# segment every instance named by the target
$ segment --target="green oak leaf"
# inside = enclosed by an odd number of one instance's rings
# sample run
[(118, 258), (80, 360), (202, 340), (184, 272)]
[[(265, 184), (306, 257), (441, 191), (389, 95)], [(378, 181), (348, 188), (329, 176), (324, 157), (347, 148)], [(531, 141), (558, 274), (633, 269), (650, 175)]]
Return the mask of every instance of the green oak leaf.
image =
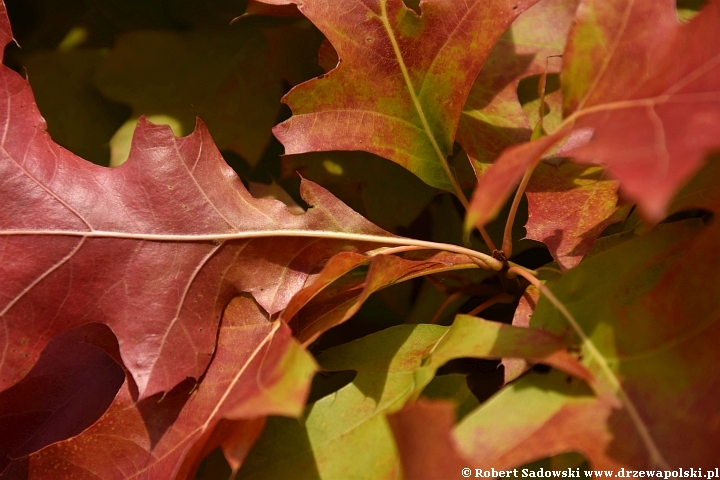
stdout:
[(298, 421), (271, 417), (263, 435), (241, 469), (238, 478), (292, 478), (305, 479), (370, 478), (375, 479), (396, 478), (399, 461), (386, 415), (399, 410), (409, 400), (415, 399), (433, 379), (437, 369), (451, 359), (463, 357), (496, 358), (511, 356), (542, 359), (582, 375), (586, 372), (568, 353), (561, 338), (538, 330), (513, 327), (468, 316), (458, 316), (452, 327), (430, 325), (404, 325), (391, 328), (325, 351), (317, 358), (321, 368), (330, 371), (356, 370), (357, 375), (349, 384), (309, 405), (303, 418)]

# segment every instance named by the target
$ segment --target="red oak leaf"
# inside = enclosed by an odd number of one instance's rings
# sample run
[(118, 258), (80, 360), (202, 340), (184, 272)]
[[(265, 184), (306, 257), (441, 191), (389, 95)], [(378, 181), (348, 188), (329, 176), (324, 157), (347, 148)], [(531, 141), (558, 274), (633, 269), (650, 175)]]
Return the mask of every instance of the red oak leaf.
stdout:
[(338, 67), (321, 77), (295, 87), (284, 99), (295, 115), (275, 128), (274, 132), (289, 154), (324, 150), (362, 150), (385, 157), (405, 167), (432, 186), (457, 191), (457, 186), (446, 160), (452, 149), (456, 129), (462, 109), (473, 82), (494, 44), (514, 18), (537, 0), (501, 0), (456, 2), (452, 0), (424, 0), (420, 6), (420, 15), (407, 8), (401, 0), (382, 0), (338, 2), (287, 0), (263, 0), (272, 5), (297, 4), (300, 11), (322, 31), (339, 54), (340, 62)]
[[(459, 453), (453, 442), (452, 431), (455, 420), (455, 409), (453, 403), (446, 401), (431, 401), (421, 398), (416, 402), (405, 406), (405, 408), (388, 416), (388, 422), (393, 432), (403, 468), (403, 479), (443, 479), (457, 478), (460, 474), (465, 476), (463, 470), (470, 465)], [(469, 476), (475, 476), (473, 469)]]
[(563, 271), (575, 267), (592, 248), (595, 240), (609, 224), (621, 221), (627, 212), (627, 208), (617, 209), (617, 181), (608, 178), (603, 168), (596, 166), (579, 166), (566, 161), (557, 166), (540, 163), (536, 169), (526, 191), (528, 206), (527, 238), (544, 242), (555, 260)]
[[(455, 269), (473, 268), (477, 265), (466, 256), (444, 252), (434, 253), (421, 252), (408, 259), (382, 254), (366, 256), (349, 252), (338, 254), (330, 260), (309, 285), (295, 295), (280, 317), (288, 321), (298, 339), (305, 344), (310, 343), (325, 331), (349, 319), (356, 313), (371, 294), (390, 285), (417, 277)], [(357, 267), (369, 263), (367, 275), (347, 279), (338, 283), (333, 283)]]
[(481, 70), (471, 89), (459, 123), (456, 140), (461, 144), (473, 161), (478, 178), (482, 175), (482, 170), (506, 148), (514, 144), (530, 140), (531, 133), (535, 125), (530, 123), (520, 104), (517, 91), (520, 80), (526, 77), (548, 73), (559, 73), (562, 63), (561, 55), (565, 47), (565, 42), (579, 0), (544, 0), (534, 5), (516, 19), (508, 30), (498, 41)]
[(134, 138), (129, 161), (114, 170), (90, 164), (56, 145), (48, 136), (26, 80), (4, 66), (0, 69), (2, 126), (0, 240), (0, 278), (0, 389), (6, 389), (21, 379), (35, 363), (47, 342), (59, 332), (92, 322), (106, 323), (118, 338), (122, 360), (136, 381), (141, 399), (171, 389), (188, 377), (200, 378), (214, 350), (218, 322), (223, 309), (237, 292), (250, 292), (270, 315), (281, 311), (318, 265), (346, 248), (364, 251), (398, 239), (370, 223), (313, 183), (304, 181), (301, 194), (312, 208), (303, 215), (293, 215), (280, 201), (253, 198), (221, 157), (202, 122), (193, 134), (178, 140), (166, 126), (155, 126), (141, 119)]
[[(592, 132), (579, 147), (565, 148), (565, 153), (580, 162), (606, 164), (610, 176), (619, 180), (621, 192), (637, 203), (642, 213), (651, 221), (661, 221), (672, 197), (701, 165), (708, 151), (720, 145), (720, 82), (719, 37), (715, 34), (720, 24), (720, 1), (711, 0), (688, 25), (678, 23), (674, 1), (638, 2), (627, 0), (598, 1), (586, 0), (579, 7), (563, 60), (563, 83), (566, 119), (555, 133), (538, 141), (540, 146), (522, 145), (509, 150), (487, 172), (478, 185), (466, 226), (484, 224), (495, 214), (525, 170), (537, 162), (545, 152), (574, 129), (574, 133)], [(485, 191), (494, 183), (508, 188), (496, 187), (490, 195)], [(647, 28), (650, 21), (654, 28)]]

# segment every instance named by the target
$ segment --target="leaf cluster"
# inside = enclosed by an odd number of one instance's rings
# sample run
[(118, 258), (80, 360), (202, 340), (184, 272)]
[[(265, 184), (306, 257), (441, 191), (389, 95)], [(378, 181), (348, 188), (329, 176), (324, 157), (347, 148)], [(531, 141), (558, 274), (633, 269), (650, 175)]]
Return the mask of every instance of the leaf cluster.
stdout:
[(6, 46), (0, 77), (0, 479), (219, 479), (460, 479), (463, 469), (551, 471), (579, 475), (580, 471), (715, 469), (720, 448), (720, 296), (713, 293), (720, 282), (720, 227), (713, 217), (720, 209), (720, 1), (546, 0), (232, 0), (7, 0), (0, 4), (0, 43)]

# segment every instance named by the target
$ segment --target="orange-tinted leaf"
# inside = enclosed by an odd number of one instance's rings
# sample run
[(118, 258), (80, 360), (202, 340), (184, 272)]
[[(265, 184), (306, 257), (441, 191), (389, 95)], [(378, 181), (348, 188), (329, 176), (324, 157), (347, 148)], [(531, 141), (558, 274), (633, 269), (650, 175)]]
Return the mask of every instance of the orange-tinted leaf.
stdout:
[(591, 249), (595, 240), (607, 226), (621, 220), (626, 209), (618, 210), (617, 205), (617, 190), (618, 182), (607, 178), (604, 169), (597, 167), (578, 166), (568, 162), (564, 162), (557, 166), (541, 163), (535, 170), (526, 190), (528, 202), (528, 220), (526, 227), (528, 238), (543, 242), (547, 245), (551, 254), (563, 271), (576, 266)]
[(274, 132), (289, 154), (323, 150), (362, 150), (385, 157), (405, 167), (432, 186), (454, 190), (445, 159), (452, 151), (455, 132), (464, 103), (474, 80), (496, 41), (513, 19), (537, 0), (501, 0), (457, 2), (446, 0), (425, 0), (420, 7), (420, 16), (405, 6), (402, 0), (373, 0), (369, 2), (281, 1), (270, 0), (270, 4), (295, 4), (326, 36), (338, 52), (340, 59), (338, 67), (321, 77), (295, 87), (284, 99), (294, 112), (293, 117), (275, 128)]
[[(328, 329), (345, 321), (354, 315), (371, 294), (385, 287), (419, 276), (460, 268), (471, 268), (476, 265), (466, 256), (444, 252), (431, 254), (424, 252), (412, 259), (380, 254), (369, 257), (351, 253), (340, 253), (331, 259), (312, 284), (296, 294), (282, 315), (290, 324), (298, 339), (307, 344)], [(350, 279), (319, 296), (319, 293), (345, 274), (364, 263), (369, 263), (369, 269), (364, 279), (356, 278)], [(299, 310), (317, 296), (318, 300), (306, 310)]]
[[(526, 290), (521, 297), (513, 317), (512, 325), (518, 327), (529, 327), (531, 317), (539, 300), (540, 293), (538, 289), (531, 285)], [(503, 358), (501, 362), (504, 368), (504, 383), (508, 383), (520, 377), (530, 366), (526, 360), (518, 358)]]
[(475, 225), (482, 226), (493, 220), (525, 172), (530, 167), (568, 133), (568, 130), (560, 130), (554, 134), (535, 141), (514, 146), (507, 149), (503, 154), (485, 173), (479, 180), (471, 201), (471, 205), (465, 220), (465, 229), (470, 231)]
[(464, 468), (470, 467), (468, 462), (462, 458), (453, 444), (452, 433), (455, 418), (454, 405), (446, 401), (429, 401), (421, 398), (416, 402), (408, 405), (403, 409), (388, 416), (388, 422), (393, 432), (403, 468), (403, 478), (410, 480), (419, 479), (442, 479), (459, 478)]
[[(664, 217), (670, 200), (700, 167), (707, 152), (720, 146), (720, 65), (717, 59), (719, 37), (715, 34), (720, 24), (720, 1), (711, 0), (688, 25), (678, 23), (674, 1), (638, 2), (627, 0), (598, 1), (586, 0), (579, 7), (563, 60), (563, 87), (565, 95), (565, 112), (568, 117), (559, 130), (549, 137), (541, 138), (537, 147), (522, 145), (506, 152), (486, 174), (486, 183), (516, 184), (520, 177), (520, 165), (531, 166), (550, 148), (547, 144), (561, 141), (567, 129), (574, 128), (576, 132), (591, 132), (590, 138), (579, 147), (566, 149), (566, 154), (584, 163), (601, 163), (607, 166), (609, 174), (620, 182), (620, 191), (637, 204), (645, 217), (656, 222)], [(489, 202), (503, 203), (512, 188), (508, 186), (501, 197), (485, 201), (481, 182), (475, 194), (476, 199), (467, 224), (483, 224), (490, 216), (483, 211)], [(646, 28), (650, 20), (654, 28)]]
[(517, 90), (520, 80), (525, 77), (546, 73), (559, 73), (563, 59), (550, 57), (562, 55), (566, 39), (579, 0), (544, 0), (534, 5), (516, 19), (508, 30), (498, 41), (474, 82), (460, 120), (456, 138), (473, 160), (482, 163), (491, 163), (506, 147), (529, 140), (534, 124), (530, 124), (518, 100)]

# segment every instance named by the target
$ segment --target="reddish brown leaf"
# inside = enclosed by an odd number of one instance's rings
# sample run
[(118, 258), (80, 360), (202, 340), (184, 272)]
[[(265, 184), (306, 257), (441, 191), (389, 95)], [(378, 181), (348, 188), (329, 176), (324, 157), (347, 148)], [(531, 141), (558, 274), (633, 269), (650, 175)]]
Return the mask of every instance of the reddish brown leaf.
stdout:
[(545, 243), (553, 257), (563, 271), (576, 266), (584, 256), (591, 250), (595, 240), (607, 226), (622, 219), (628, 210), (617, 208), (617, 181), (606, 178), (604, 169), (597, 167), (578, 166), (568, 162), (564, 162), (557, 166), (541, 163), (535, 170), (526, 190), (528, 205), (527, 237)]
[[(526, 290), (521, 297), (513, 318), (512, 325), (518, 327), (529, 327), (530, 323), (530, 319), (540, 297), (540, 293), (538, 289), (531, 285)], [(515, 358), (503, 358), (501, 362), (504, 368), (504, 383), (506, 384), (516, 379), (531, 367), (525, 359)]]
[[(519, 16), (496, 44), (474, 83), (462, 113), (456, 138), (473, 160), (482, 163), (491, 163), (506, 147), (529, 140), (534, 124), (530, 124), (518, 100), (517, 90), (520, 80), (525, 77), (547, 73), (559, 73), (563, 59), (550, 57), (562, 55), (566, 39), (579, 0), (543, 0), (530, 8)], [(476, 173), (481, 174), (476, 164)]]
[[(221, 420), (213, 432), (213, 437), (218, 439), (226, 459), (232, 470), (237, 471), (240, 467), (247, 456), (251, 448), (257, 440), (262, 432), (266, 422), (266, 417), (250, 420)], [(203, 454), (198, 458), (204, 458)]]
[[(647, 218), (656, 222), (663, 218), (671, 198), (702, 164), (703, 159), (710, 149), (720, 146), (720, 84), (719, 37), (715, 34), (720, 24), (720, 1), (711, 0), (689, 24), (681, 25), (677, 20), (675, 2), (671, 0), (651, 2), (585, 0), (579, 8), (563, 61), (563, 85), (567, 118), (559, 130), (549, 137), (542, 138), (538, 147), (520, 146), (503, 154), (496, 168), (488, 170), (486, 183), (514, 184), (518, 182), (520, 165), (531, 166), (549, 148), (548, 143), (560, 141), (568, 128), (594, 132), (589, 142), (566, 153), (580, 162), (605, 164), (611, 176), (619, 180), (621, 192), (637, 204)], [(503, 203), (512, 188), (507, 186), (500, 198), (483, 201), (485, 195), (479, 185), (468, 223), (485, 223), (489, 217), (483, 210), (488, 202)], [(514, 174), (509, 176), (506, 162)], [(654, 28), (646, 28), (650, 20)]]
[(366, 263), (370, 262), (370, 258), (360, 254), (349, 252), (343, 252), (333, 256), (318, 274), (307, 278), (310, 284), (295, 294), (281, 315), (283, 319), (290, 321), (300, 310), (304, 306), (309, 302), (320, 292), (341, 277), (357, 267)]
[[(302, 411), (315, 364), (291, 337), (289, 329), (282, 323), (268, 321), (265, 313), (249, 295), (235, 298), (225, 311), (218, 341), (218, 350), (201, 383), (186, 381), (165, 395), (158, 395), (135, 402), (127, 381), (121, 389), (107, 413), (96, 423), (79, 436), (44, 449), (29, 458), (30, 479), (53, 478), (94, 478), (117, 479), (140, 478), (192, 478), (192, 467), (198, 465), (212, 436), (215, 425), (222, 419), (252, 419), (271, 414), (298, 416)], [(8, 471), (9, 477), (28, 466), (18, 462)], [(239, 436), (235, 431), (233, 436), (221, 435), (224, 444)], [(252, 421), (244, 425), (254, 433), (257, 429)]]
[[(431, 254), (423, 252), (411, 260), (389, 255), (380, 254), (369, 257), (351, 253), (342, 253), (332, 258), (311, 285), (297, 293), (282, 315), (290, 324), (299, 340), (306, 344), (312, 341), (323, 332), (345, 321), (354, 315), (371, 294), (383, 288), (415, 277), (454, 269), (471, 268), (476, 266), (467, 256), (443, 252)], [(320, 293), (338, 279), (358, 266), (368, 262), (370, 266), (365, 279), (351, 278), (322, 295)], [(299, 310), (318, 295), (317, 305), (308, 305), (307, 311)]]
[(503, 154), (483, 175), (479, 180), (471, 201), (471, 205), (465, 220), (465, 229), (469, 230), (475, 226), (484, 226), (496, 216), (523, 175), (538, 159), (569, 133), (568, 128), (533, 142), (525, 143), (508, 148)]
[(141, 399), (169, 390), (188, 377), (200, 378), (214, 350), (218, 320), (224, 307), (237, 292), (250, 292), (270, 315), (280, 312), (318, 266), (340, 251), (367, 251), (387, 243), (405, 245), (404, 241), (371, 224), (312, 182), (301, 183), (301, 195), (311, 207), (304, 215), (293, 215), (280, 201), (253, 198), (223, 160), (202, 123), (188, 136), (177, 140), (168, 127), (153, 125), (142, 119), (136, 131), (129, 160), (118, 168), (108, 169), (89, 164), (51, 142), (26, 81), (4, 66), (0, 72), (5, 94), (0, 99), (5, 116), (4, 147), (0, 173), (5, 180), (0, 195), (0, 224), (3, 258), (0, 312), (4, 328), (0, 334), (0, 385), (5, 389), (20, 380), (33, 365), (47, 341), (61, 331), (90, 322), (106, 323), (118, 337), (123, 362), (132, 374)]
[(4, 328), (0, 334), (0, 388), (7, 388), (27, 374), (48, 340), (61, 331), (90, 322), (106, 323), (118, 337), (123, 362), (132, 374), (142, 399), (173, 387), (188, 377), (198, 378), (204, 372), (214, 349), (218, 321), (223, 308), (238, 291), (250, 291), (269, 314), (280, 312), (318, 264), (345, 249), (367, 250), (379, 245), (352, 241), (358, 234), (379, 236), (376, 241), (392, 237), (337, 201), (323, 189), (304, 181), (301, 194), (312, 207), (305, 215), (292, 215), (282, 203), (269, 199), (253, 199), (213, 145), (209, 133), (200, 122), (193, 135), (176, 139), (167, 126), (155, 126), (142, 119), (136, 132), (129, 161), (117, 169), (106, 169), (87, 163), (53, 143), (45, 132), (45, 124), (35, 105), (27, 82), (6, 67), (1, 68), (4, 153), (0, 165), (2, 179), (0, 222), (3, 261), (1, 265), (0, 312)]
[(420, 16), (405, 6), (402, 0), (381, 0), (344, 2), (269, 0), (270, 4), (295, 4), (323, 32), (339, 54), (340, 65), (325, 75), (295, 87), (284, 99), (294, 112), (294, 117), (275, 128), (275, 133), (289, 154), (324, 150), (362, 150), (385, 157), (407, 168), (432, 186), (452, 190), (454, 181), (445, 158), (452, 152), (454, 136), (462, 109), (472, 84), (494, 43), (513, 19), (537, 0), (502, 0), (457, 2), (445, 0), (427, 0), (422, 2)]
[[(569, 153), (577, 159), (590, 162), (599, 161), (607, 165), (611, 174), (621, 181), (623, 191), (653, 222), (662, 219), (671, 198), (700, 167), (708, 149), (719, 146), (720, 124), (720, 40), (716, 34), (720, 21), (720, 2), (711, 0), (690, 24), (682, 25), (677, 21), (675, 1), (633, 2), (614, 0), (610, 2), (588, 0), (578, 12), (577, 22), (571, 34), (565, 58), (566, 66), (563, 73), (566, 111), (577, 115), (576, 127), (591, 127), (596, 131), (588, 144)], [(599, 36), (611, 50), (602, 54), (585, 42), (588, 35)], [(650, 20), (654, 28), (646, 28)]]
[(337, 67), (339, 63), (339, 57), (337, 52), (329, 41), (326, 38), (321, 45), (318, 51), (318, 64), (327, 72)]
[(393, 432), (403, 468), (403, 478), (408, 480), (461, 478), (461, 472), (471, 464), (462, 458), (454, 446), (452, 435), (455, 418), (455, 406), (449, 401), (429, 401), (421, 398), (417, 402), (408, 405), (402, 410), (387, 416)]

